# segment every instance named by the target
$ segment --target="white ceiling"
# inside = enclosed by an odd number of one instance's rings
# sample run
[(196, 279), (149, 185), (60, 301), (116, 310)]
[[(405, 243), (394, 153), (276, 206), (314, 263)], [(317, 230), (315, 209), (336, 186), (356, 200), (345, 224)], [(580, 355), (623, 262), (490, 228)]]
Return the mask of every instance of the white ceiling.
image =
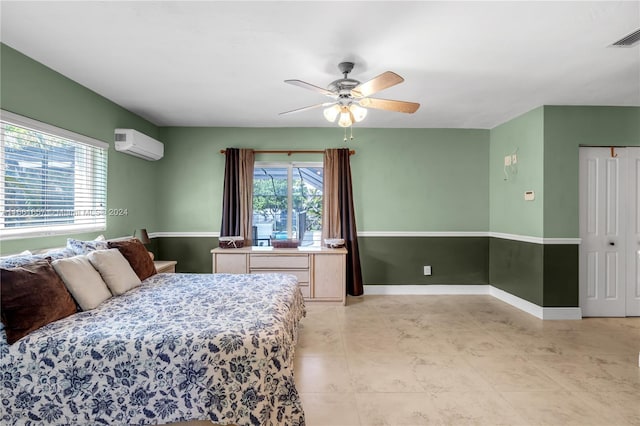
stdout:
[(1, 41), (159, 126), (336, 127), (324, 120), (321, 109), (280, 116), (280, 112), (327, 101), (321, 94), (283, 83), (284, 79), (299, 79), (323, 87), (341, 76), (336, 64), (347, 59), (357, 64), (350, 77), (365, 81), (389, 69), (405, 77), (405, 82), (382, 92), (375, 97), (419, 102), (422, 106), (414, 115), (374, 110), (359, 127), (452, 128), (490, 128), (541, 105), (599, 105), (640, 106), (640, 46), (613, 49), (610, 44), (640, 27), (640, 1), (560, 2), (431, 2), (367, 1), (345, 2), (271, 1), (245, 2), (181, 1), (44, 2), (1, 1)]

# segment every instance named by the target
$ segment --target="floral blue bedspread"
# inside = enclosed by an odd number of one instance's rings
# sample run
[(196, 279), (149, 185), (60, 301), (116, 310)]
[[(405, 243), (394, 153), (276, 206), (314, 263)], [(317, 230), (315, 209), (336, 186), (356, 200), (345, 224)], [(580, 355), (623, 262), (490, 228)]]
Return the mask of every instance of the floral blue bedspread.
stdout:
[(293, 361), (298, 322), (304, 315), (304, 303), (295, 277), (287, 275), (159, 274), (146, 279), (141, 286), (121, 296), (111, 298), (94, 310), (76, 314), (43, 327), (10, 346), (4, 333), (0, 331), (0, 423), (23, 425), (95, 425), (160, 424), (190, 420), (209, 420), (219, 424), (256, 425), (304, 425), (304, 414), (293, 377)]

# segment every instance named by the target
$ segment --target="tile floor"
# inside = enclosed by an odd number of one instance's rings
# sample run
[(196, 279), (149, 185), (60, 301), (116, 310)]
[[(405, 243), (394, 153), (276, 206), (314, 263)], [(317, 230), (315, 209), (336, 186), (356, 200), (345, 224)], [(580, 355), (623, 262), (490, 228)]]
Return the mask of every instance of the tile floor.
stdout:
[(490, 296), (365, 296), (360, 298), (349, 298), (347, 307), (308, 304), (307, 317), (302, 321), (295, 361), (297, 387), (301, 395), (308, 426), (389, 425), (640, 425), (640, 318), (596, 318), (577, 321), (542, 321)]

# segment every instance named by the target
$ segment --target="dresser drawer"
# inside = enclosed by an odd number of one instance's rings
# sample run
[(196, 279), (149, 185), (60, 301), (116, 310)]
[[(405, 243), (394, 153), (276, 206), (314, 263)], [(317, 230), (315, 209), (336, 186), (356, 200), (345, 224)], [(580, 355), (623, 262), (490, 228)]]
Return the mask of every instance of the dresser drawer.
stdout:
[(252, 274), (265, 273), (276, 273), (294, 275), (297, 277), (298, 281), (301, 285), (308, 285), (309, 281), (309, 271), (307, 270), (277, 269), (279, 270), (273, 269), (252, 269), (250, 273)]
[[(247, 264), (247, 255), (243, 253), (218, 253), (214, 255), (214, 273), (220, 273), (243, 274), (248, 272)], [(230, 251), (234, 249), (226, 249)]]
[(304, 269), (309, 267), (309, 258), (307, 254), (297, 255), (258, 255), (252, 254), (250, 257), (250, 269), (258, 269), (256, 268), (264, 269)]

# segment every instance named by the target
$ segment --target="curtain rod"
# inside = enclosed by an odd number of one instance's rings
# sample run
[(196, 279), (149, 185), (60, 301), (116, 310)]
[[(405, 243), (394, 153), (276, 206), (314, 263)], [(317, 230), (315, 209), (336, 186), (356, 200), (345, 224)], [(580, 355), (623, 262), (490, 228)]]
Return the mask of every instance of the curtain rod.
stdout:
[[(254, 150), (254, 153), (259, 154), (287, 154), (289, 157), (293, 154), (306, 153), (304, 154), (322, 153), (326, 152), (322, 150)], [(350, 150), (349, 153), (351, 155), (355, 155), (355, 150)], [(220, 150), (220, 154), (225, 154), (227, 150)]]

